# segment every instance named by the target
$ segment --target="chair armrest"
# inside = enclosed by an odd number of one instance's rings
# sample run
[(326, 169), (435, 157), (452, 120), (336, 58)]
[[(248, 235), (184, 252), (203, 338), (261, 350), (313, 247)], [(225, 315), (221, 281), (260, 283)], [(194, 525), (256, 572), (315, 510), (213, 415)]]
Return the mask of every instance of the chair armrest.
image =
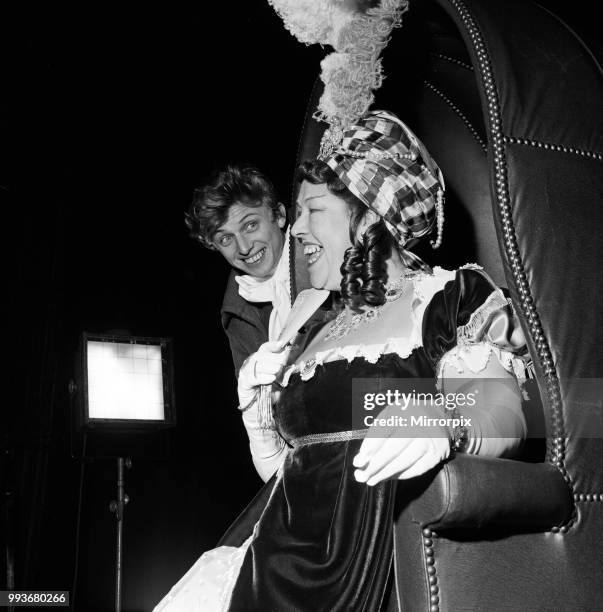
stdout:
[(519, 461), (459, 454), (449, 461), (434, 475), (418, 478), (400, 485), (400, 497), (407, 506), (404, 511), (412, 521), (436, 530), (497, 527), (516, 527), (534, 529), (546, 529), (564, 522), (571, 516), (573, 505), (571, 491), (558, 470), (553, 465), (542, 463), (524, 463)]

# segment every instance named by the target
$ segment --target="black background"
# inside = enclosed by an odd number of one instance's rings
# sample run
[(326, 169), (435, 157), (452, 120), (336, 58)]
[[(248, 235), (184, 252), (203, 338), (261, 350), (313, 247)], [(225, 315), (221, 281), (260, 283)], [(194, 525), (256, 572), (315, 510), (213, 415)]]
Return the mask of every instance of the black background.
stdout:
[[(127, 474), (127, 491), (131, 499), (125, 515), (124, 610), (149, 610), (205, 549), (209, 549), (261, 485), (253, 469), (238, 412), (230, 353), (219, 324), (219, 310), (228, 270), (224, 261), (188, 238), (182, 220), (193, 190), (213, 168), (235, 160), (252, 162), (273, 178), (282, 200), (288, 204), (299, 136), (308, 96), (326, 50), (297, 43), (265, 0), (230, 3), (199, 3), (197, 7), (153, 6), (23, 7), (19, 14), (5, 14), (1, 28), (3, 44), (2, 182), (8, 301), (12, 308), (6, 320), (5, 349), (15, 370), (8, 376), (2, 435), (3, 524), (15, 554), (15, 587), (72, 590), (79, 514), (77, 609), (105, 610), (112, 609), (114, 560), (114, 519), (107, 507), (115, 495), (115, 463), (99, 460), (85, 465), (80, 514), (78, 510), (80, 462), (70, 457), (69, 399), (68, 390), (80, 332), (126, 329), (135, 334), (174, 337), (178, 426), (173, 435), (169, 460), (136, 460)], [(586, 2), (547, 2), (598, 48), (594, 23)]]

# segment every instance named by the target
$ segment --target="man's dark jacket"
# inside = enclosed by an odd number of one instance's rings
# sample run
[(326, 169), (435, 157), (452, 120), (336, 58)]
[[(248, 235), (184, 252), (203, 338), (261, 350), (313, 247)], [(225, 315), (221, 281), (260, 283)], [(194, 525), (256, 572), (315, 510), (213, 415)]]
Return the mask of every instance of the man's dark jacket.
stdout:
[(235, 369), (235, 376), (237, 377), (242, 364), (247, 357), (258, 349), (260, 345), (268, 340), (268, 327), (272, 306), (271, 302), (259, 303), (248, 302), (239, 295), (239, 287), (235, 280), (236, 273), (233, 269), (229, 277), (223, 300), (221, 311), (221, 321), (229, 341)]

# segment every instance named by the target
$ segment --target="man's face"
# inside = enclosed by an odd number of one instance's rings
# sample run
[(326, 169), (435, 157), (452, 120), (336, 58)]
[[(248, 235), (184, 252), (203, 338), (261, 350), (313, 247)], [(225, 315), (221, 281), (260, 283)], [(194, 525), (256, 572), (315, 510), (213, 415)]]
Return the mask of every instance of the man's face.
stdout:
[(282, 230), (286, 223), (285, 210), (281, 203), (276, 219), (271, 208), (264, 204), (257, 207), (250, 207), (236, 202), (230, 207), (226, 222), (217, 229), (212, 239), (212, 243), (231, 265), (245, 273), (257, 278), (264, 279), (271, 277), (275, 271), (281, 255), (284, 243), (284, 234)]

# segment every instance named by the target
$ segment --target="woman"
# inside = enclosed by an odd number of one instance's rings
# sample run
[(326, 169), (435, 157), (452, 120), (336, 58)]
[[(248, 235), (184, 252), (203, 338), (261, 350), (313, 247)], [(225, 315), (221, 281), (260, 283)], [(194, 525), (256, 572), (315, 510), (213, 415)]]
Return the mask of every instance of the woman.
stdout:
[[(278, 476), (267, 504), (248, 541), (240, 548), (222, 547), (203, 556), (171, 593), (173, 603), (160, 610), (185, 609), (187, 593), (217, 599), (205, 601), (201, 609), (250, 610), (385, 610), (387, 582), (392, 561), (392, 517), (397, 481), (419, 476), (448, 458), (452, 450), (495, 456), (511, 456), (526, 436), (519, 391), (512, 371), (519, 371), (522, 363), (509, 351), (523, 340), (506, 298), (475, 265), (453, 272), (430, 268), (404, 247), (436, 232), (436, 246), (441, 238), (443, 181), (438, 167), (415, 136), (392, 114), (376, 110), (343, 132), (343, 140), (321, 159), (301, 165), (297, 220), (291, 234), (303, 243), (313, 287), (341, 292), (342, 310), (333, 321), (307, 334), (306, 346), (294, 347), (290, 355), (275, 343), (266, 343), (242, 368), (239, 390), (256, 465), (265, 478), (278, 467)], [(358, 406), (357, 395), (375, 398), (392, 390), (392, 379), (410, 382), (403, 391), (426, 391), (425, 380), (438, 384), (446, 398), (477, 392), (478, 401), (449, 410), (425, 398), (413, 402), (407, 423), (390, 419), (368, 431), (364, 406)], [(270, 431), (257, 400), (257, 385), (277, 381), (282, 387)], [(401, 416), (401, 408), (392, 400), (379, 417)], [(263, 446), (257, 444), (257, 432), (265, 432)], [(286, 355), (292, 363), (282, 370)]]

